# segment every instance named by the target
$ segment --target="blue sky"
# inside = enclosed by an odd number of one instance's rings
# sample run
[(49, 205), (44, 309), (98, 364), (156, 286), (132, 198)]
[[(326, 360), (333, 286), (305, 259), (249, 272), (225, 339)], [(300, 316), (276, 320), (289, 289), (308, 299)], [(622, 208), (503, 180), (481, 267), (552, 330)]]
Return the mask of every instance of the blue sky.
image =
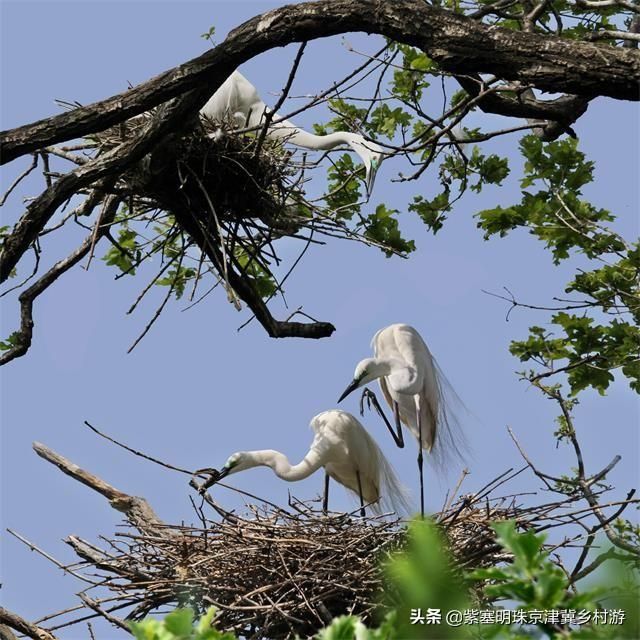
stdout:
[[(530, 456), (549, 472), (565, 472), (573, 462), (568, 447), (555, 448), (553, 437), (555, 408), (515, 376), (521, 366), (508, 352), (509, 341), (525, 336), (528, 325), (545, 321), (543, 313), (515, 311), (505, 323), (506, 304), (481, 292), (506, 286), (527, 302), (544, 304), (561, 292), (572, 265), (554, 267), (540, 243), (521, 231), (506, 240), (483, 241), (472, 217), (481, 208), (519, 200), (516, 134), (486, 147), (514, 158), (513, 175), (503, 187), (467, 195), (456, 207), (444, 229), (434, 238), (410, 212), (401, 214), (402, 229), (419, 247), (409, 260), (388, 259), (376, 250), (342, 240), (311, 249), (286, 285), (288, 304), (336, 325), (334, 337), (322, 341), (270, 340), (256, 322), (236, 332), (249, 315), (236, 312), (220, 290), (189, 312), (184, 302), (170, 303), (157, 324), (130, 356), (126, 352), (166, 293), (158, 287), (130, 317), (124, 314), (152, 273), (113, 282), (115, 272), (96, 259), (88, 271), (77, 267), (36, 301), (34, 342), (29, 354), (2, 369), (1, 505), (2, 603), (30, 620), (73, 603), (81, 585), (3, 531), (11, 527), (65, 563), (75, 557), (61, 540), (71, 533), (96, 541), (99, 534), (111, 535), (121, 519), (102, 498), (34, 456), (30, 443), (39, 440), (125, 491), (147, 497), (161, 517), (171, 522), (193, 521), (186, 478), (145, 462), (97, 438), (82, 425), (85, 419), (134, 447), (183, 467), (219, 466), (233, 450), (275, 447), (295, 460), (303, 456), (312, 439), (308, 424), (314, 414), (331, 408), (350, 379), (357, 361), (370, 354), (369, 342), (376, 330), (393, 322), (408, 322), (419, 329), (470, 413), (461, 417), (471, 453), (466, 491), (476, 489), (505, 469), (522, 464), (505, 428), (511, 425)], [(203, 52), (208, 44), (198, 36), (215, 24), (217, 41), (244, 19), (278, 5), (269, 2), (15, 2), (2, 1), (2, 64), (1, 129), (11, 128), (58, 112), (55, 97), (87, 103), (109, 96)], [(597, 162), (596, 179), (586, 196), (619, 214), (618, 227), (630, 239), (637, 235), (638, 107), (599, 98), (576, 125), (583, 149)], [(612, 500), (638, 484), (638, 404), (624, 381), (614, 383), (605, 399), (585, 392), (575, 415), (588, 469), (596, 472), (619, 453), (624, 457), (609, 479), (616, 487)], [(361, 59), (347, 51), (343, 37), (309, 44), (293, 93), (316, 93)], [(277, 502), (286, 502), (288, 490), (301, 499), (314, 498), (322, 488), (321, 473), (293, 486), (276, 479), (268, 469), (256, 469), (233, 478), (233, 484)], [(295, 46), (267, 53), (241, 68), (269, 105), (286, 80)], [(380, 170), (371, 207), (382, 201), (401, 210), (413, 192), (433, 196), (438, 182), (431, 171), (418, 183), (403, 186), (390, 181), (403, 167), (390, 160)], [(381, 423), (370, 415), (363, 419), (417, 499), (414, 447), (396, 450)], [(427, 471), (427, 511), (437, 510), (461, 471), (452, 467), (447, 475)], [(46, 267), (83, 238), (75, 229), (63, 239), (50, 237), (43, 246)], [(6, 337), (18, 324), (15, 296), (3, 298), (1, 336)], [(361, 51), (376, 51), (379, 39), (348, 35), (346, 41)], [(11, 223), (22, 212), (16, 196), (2, 209), (2, 224)], [(2, 190), (29, 161), (27, 157), (3, 170)], [(332, 492), (332, 507), (350, 509), (354, 503), (337, 487)], [(307, 127), (327, 115), (322, 111), (296, 117), (296, 123)], [(513, 489), (537, 490), (539, 484), (530, 475), (513, 484)], [(241, 506), (238, 496), (220, 489), (217, 495), (228, 506)], [(23, 184), (18, 196), (36, 195), (38, 181)], [(86, 628), (59, 634), (64, 638), (86, 637)], [(295, 242), (282, 246), (282, 256), (295, 256)], [(357, 413), (356, 394), (341, 407)], [(468, 124), (490, 125), (486, 117), (472, 116)], [(289, 312), (276, 302), (273, 314), (284, 318)]]

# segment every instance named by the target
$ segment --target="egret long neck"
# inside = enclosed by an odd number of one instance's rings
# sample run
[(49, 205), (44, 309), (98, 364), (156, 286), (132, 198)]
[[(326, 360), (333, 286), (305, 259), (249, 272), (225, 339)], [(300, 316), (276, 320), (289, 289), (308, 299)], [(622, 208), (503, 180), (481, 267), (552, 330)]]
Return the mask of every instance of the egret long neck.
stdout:
[(308, 452), (301, 462), (292, 466), (287, 457), (280, 452), (272, 450), (263, 450), (251, 452), (251, 456), (256, 466), (267, 466), (271, 468), (277, 476), (286, 481), (296, 481), (304, 479), (312, 474), (323, 465), (323, 461), (318, 452), (312, 450)]
[[(352, 141), (351, 135), (347, 132), (335, 132), (324, 135), (316, 135), (303, 130), (297, 127), (291, 122), (284, 120), (284, 121), (270, 125), (269, 136), (276, 139), (283, 139), (295, 145), (314, 150), (328, 150), (333, 149), (341, 145), (351, 145)], [(274, 120), (278, 118), (278, 114), (274, 114)]]

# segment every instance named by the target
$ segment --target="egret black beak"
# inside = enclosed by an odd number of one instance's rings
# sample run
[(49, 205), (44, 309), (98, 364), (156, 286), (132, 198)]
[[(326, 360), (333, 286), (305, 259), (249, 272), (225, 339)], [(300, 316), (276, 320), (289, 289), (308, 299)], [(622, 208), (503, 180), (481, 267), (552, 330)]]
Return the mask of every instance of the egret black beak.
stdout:
[(224, 467), (220, 470), (213, 468), (200, 469), (194, 472), (195, 477), (196, 476), (208, 475), (208, 477), (199, 488), (199, 492), (202, 493), (228, 475), (230, 468)]
[(359, 386), (359, 381), (357, 380), (353, 380), (344, 391), (338, 400), (338, 404), (340, 402), (352, 392)]
[(220, 470), (214, 470), (216, 474), (212, 474), (213, 480), (212, 484), (214, 484), (218, 482), (227, 476), (231, 470), (230, 467), (224, 467)]

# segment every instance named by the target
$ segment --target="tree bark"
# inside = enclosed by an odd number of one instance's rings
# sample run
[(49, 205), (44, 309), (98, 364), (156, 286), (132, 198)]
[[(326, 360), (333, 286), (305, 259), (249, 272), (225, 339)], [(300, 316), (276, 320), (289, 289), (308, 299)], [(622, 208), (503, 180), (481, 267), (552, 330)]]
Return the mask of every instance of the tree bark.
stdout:
[(16, 614), (6, 609), (0, 607), (0, 636), (1, 640), (16, 640), (16, 636), (12, 633), (11, 628), (34, 640), (56, 640), (55, 636), (46, 630), (39, 627), (25, 620)]

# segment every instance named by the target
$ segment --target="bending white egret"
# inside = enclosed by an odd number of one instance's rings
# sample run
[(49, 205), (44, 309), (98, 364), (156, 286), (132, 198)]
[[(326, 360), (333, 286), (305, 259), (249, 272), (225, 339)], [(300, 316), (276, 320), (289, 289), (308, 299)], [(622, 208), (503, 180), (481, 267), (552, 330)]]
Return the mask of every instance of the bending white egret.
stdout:
[(418, 464), (420, 476), (421, 512), (424, 516), (423, 449), (430, 453), (440, 435), (441, 427), (448, 428), (450, 419), (443, 395), (443, 377), (422, 337), (413, 327), (405, 324), (394, 324), (377, 332), (371, 342), (375, 357), (361, 360), (356, 367), (353, 380), (339, 398), (339, 402), (357, 388), (377, 379), (387, 402), (394, 412), (397, 434), (385, 417), (385, 422), (398, 447), (404, 446), (401, 422), (410, 430), (419, 443)]
[[(383, 148), (359, 134), (350, 132), (335, 132), (324, 135), (316, 135), (299, 128), (289, 121), (284, 120), (279, 122), (272, 122), (266, 135), (275, 139), (282, 139), (298, 146), (314, 150), (329, 150), (344, 145), (350, 146), (360, 157), (365, 165), (366, 173), (365, 183), (368, 197), (371, 194), (377, 171), (384, 156)], [(256, 127), (263, 123), (263, 118), (268, 109), (260, 98), (256, 89), (240, 72), (234, 71), (201, 109), (201, 115), (211, 120), (218, 122), (230, 119), (236, 128)], [(279, 120), (278, 114), (273, 113), (273, 120)]]
[(208, 486), (231, 474), (258, 466), (269, 466), (279, 478), (291, 482), (305, 479), (323, 466), (326, 472), (323, 510), (327, 510), (329, 476), (360, 497), (361, 515), (366, 503), (371, 503), (374, 510), (379, 513), (382, 509), (408, 513), (409, 509), (405, 490), (399, 482), (384, 455), (369, 433), (353, 415), (340, 410), (329, 410), (315, 416), (309, 424), (316, 434), (308, 452), (298, 464), (292, 465), (283, 453), (273, 450), (240, 451), (229, 457), (220, 471), (216, 471), (211, 479), (204, 484)]

